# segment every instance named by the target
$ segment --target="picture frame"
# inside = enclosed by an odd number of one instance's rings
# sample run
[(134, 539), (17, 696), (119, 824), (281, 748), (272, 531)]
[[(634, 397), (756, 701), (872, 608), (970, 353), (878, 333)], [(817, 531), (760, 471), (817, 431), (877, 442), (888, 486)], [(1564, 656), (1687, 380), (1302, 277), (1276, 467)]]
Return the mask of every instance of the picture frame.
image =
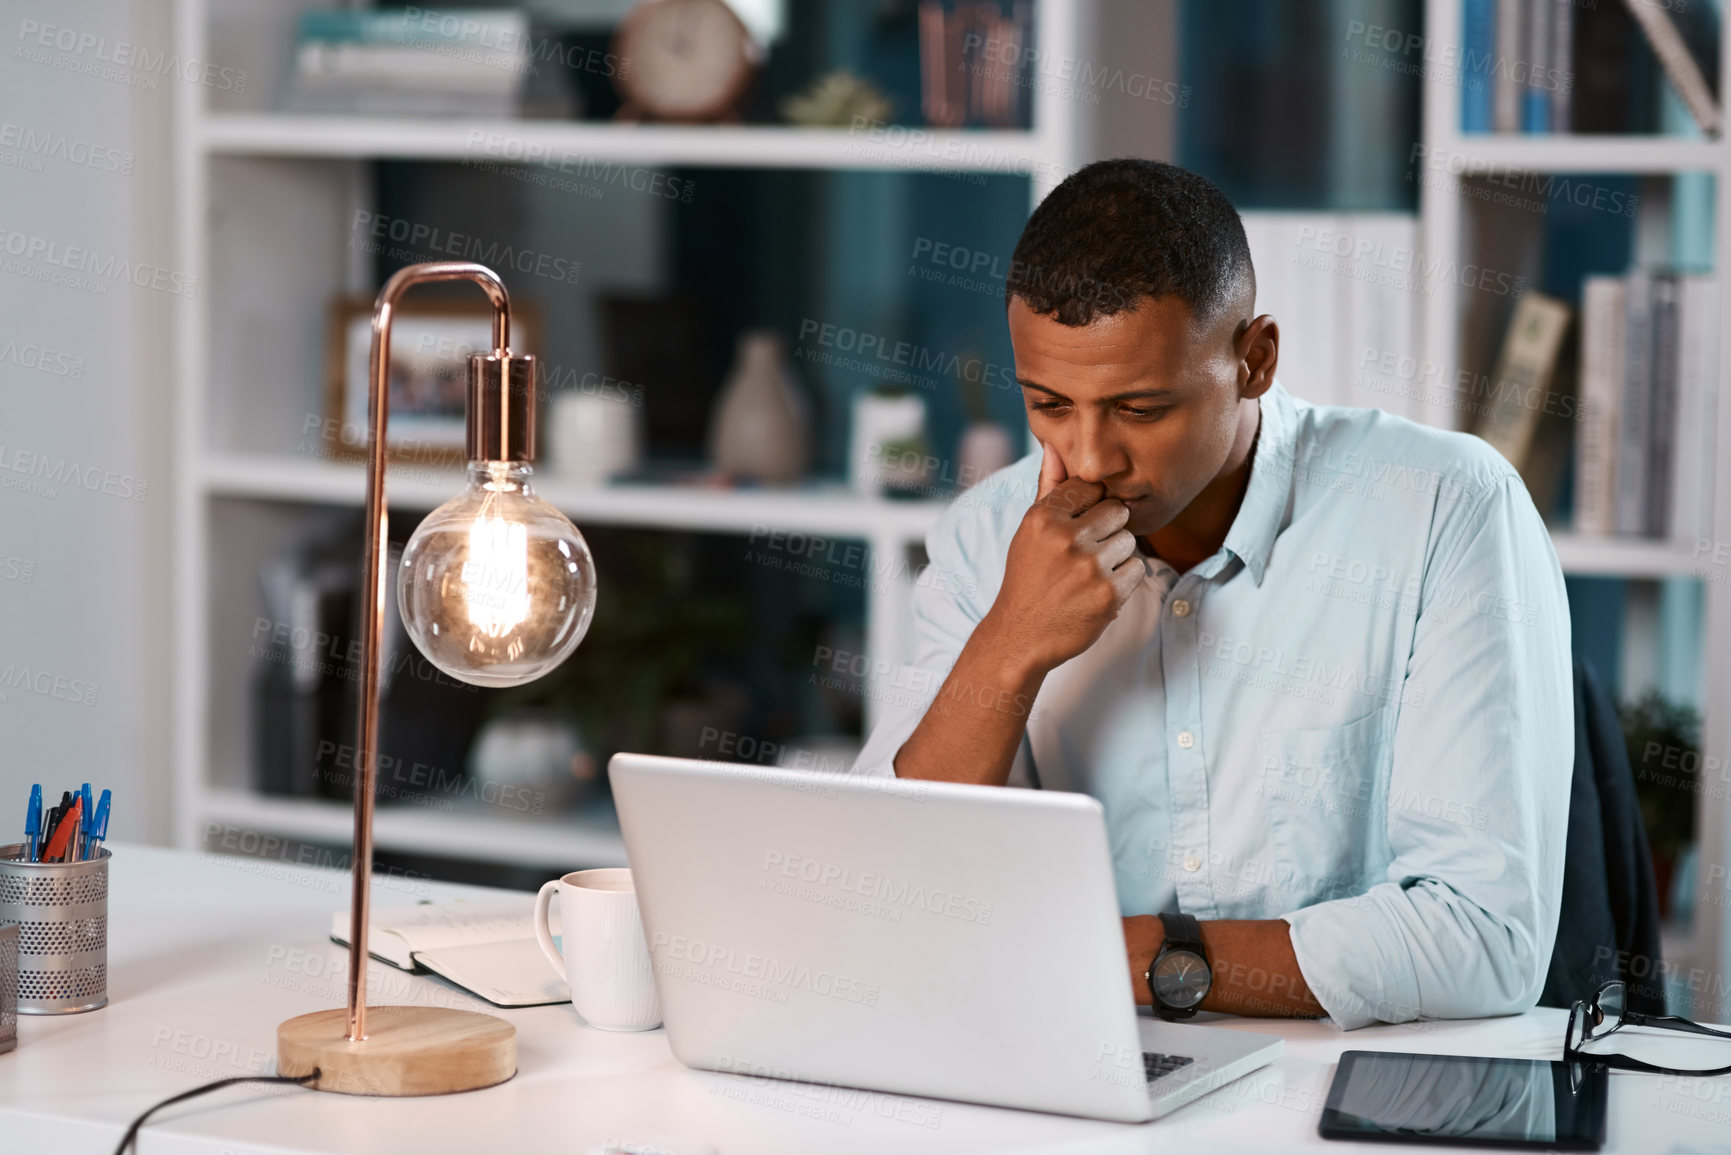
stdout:
[[(467, 358), (473, 352), (491, 351), (493, 311), (487, 301), (431, 301), (408, 303), (397, 310), (392, 327), (392, 378), (386, 456), (390, 462), (459, 468), (465, 463)], [(374, 299), (341, 295), (330, 303), (327, 317), (323, 455), (342, 460), (366, 459), (368, 380)], [(534, 352), (541, 332), (539, 312), (532, 303), (513, 299), (512, 350)]]

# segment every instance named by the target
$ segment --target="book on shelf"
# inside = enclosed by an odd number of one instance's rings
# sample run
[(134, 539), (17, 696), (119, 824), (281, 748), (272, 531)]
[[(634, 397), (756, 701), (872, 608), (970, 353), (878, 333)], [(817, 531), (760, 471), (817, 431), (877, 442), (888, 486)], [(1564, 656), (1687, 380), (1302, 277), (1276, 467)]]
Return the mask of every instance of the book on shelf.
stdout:
[(1546, 128), (1550, 132), (1563, 133), (1571, 131), (1574, 78), (1572, 71), (1575, 51), (1575, 0), (1553, 0), (1550, 28), (1551, 44), (1550, 58), (1557, 80), (1550, 95), (1550, 121)]
[(1490, 381), (1490, 392), (1475, 432), (1517, 468), (1541, 510), (1549, 505), (1549, 490), (1554, 487), (1553, 455), (1538, 452), (1542, 416), (1555, 415), (1561, 408), (1557, 401), (1558, 365), (1573, 312), (1567, 304), (1538, 292), (1527, 292), (1518, 300)]
[(1678, 283), (1674, 274), (1658, 274), (1651, 279), (1652, 307), (1649, 431), (1646, 449), (1646, 481), (1640, 533), (1645, 536), (1664, 536), (1668, 528), (1671, 491), (1670, 478), (1676, 432), (1674, 428), (1677, 389)]
[(1580, 414), (1577, 428), (1574, 491), (1575, 522), (1578, 533), (1607, 536), (1614, 531), (1618, 444), (1624, 383), (1626, 285), (1620, 276), (1590, 276), (1583, 284), (1580, 338)]
[[(1553, 0), (1524, 0), (1523, 46), (1525, 50), (1524, 69), (1517, 69), (1525, 74), (1521, 92), (1520, 127), (1524, 133), (1546, 133), (1552, 130), (1552, 98), (1555, 87), (1553, 61), (1559, 58), (1559, 45), (1555, 43), (1556, 25), (1554, 14), (1558, 6)], [(1512, 63), (1504, 62), (1506, 66), (1513, 67)]]
[(1576, 428), (1575, 525), (1580, 534), (1688, 540), (1709, 536), (1718, 380), (1718, 294), (1714, 276), (1637, 269), (1624, 277), (1592, 276), (1584, 283), (1580, 340), (1581, 406)]
[(1718, 32), (1709, 3), (1684, 4), (1658, 3), (1653, 0), (1625, 0), (1625, 4), (1658, 60), (1666, 78), (1702, 131), (1709, 136), (1716, 136), (1720, 130), (1721, 114), (1717, 94), (1718, 52)]
[(1462, 131), (1469, 133), (1489, 132), (1493, 126), (1492, 106), (1493, 102), (1492, 85), (1494, 70), (1497, 9), (1495, 0), (1463, 0), (1462, 89)]
[[(1524, 57), (1499, 61), (1499, 65), (1525, 74), (1521, 130), (1531, 134), (1571, 132), (1575, 58), (1575, 0), (1519, 0), (1525, 9)], [(1499, 0), (1512, 5), (1517, 0)]]
[(1420, 276), (1416, 268), (1403, 277), (1386, 274), (1405, 265), (1408, 253), (1415, 267), (1420, 265), (1417, 221), (1402, 214), (1366, 214), (1342, 216), (1343, 230), (1354, 238), (1354, 251), (1367, 254), (1343, 275), (1334, 276), (1341, 349), (1346, 351), (1333, 401), (1337, 404), (1380, 409), (1402, 416), (1415, 417), (1422, 412), (1422, 387), (1435, 387), (1420, 374), (1418, 323), (1414, 289)]
[(509, 9), (453, 10), (416, 16), (416, 10), (314, 9), (301, 13), (286, 104), (290, 111), (305, 113), (395, 116), (510, 116), (518, 114), (530, 75), (537, 71), (531, 58), (527, 13)]
[(1426, 376), (1419, 348), (1417, 303), (1422, 288), (1417, 219), (1400, 213), (1317, 213), (1252, 210), (1242, 214), (1246, 237), (1257, 273), (1257, 312), (1274, 315), (1282, 326), (1278, 378), (1291, 393), (1314, 404), (1375, 407), (1403, 416), (1419, 416), (1425, 389), (1439, 390), (1442, 383)]
[(1676, 358), (1678, 383), (1672, 465), (1669, 537), (1680, 542), (1712, 539), (1711, 485), (1715, 458), (1719, 352), (1719, 299), (1715, 277), (1705, 275), (1685, 275), (1681, 280)]
[(1619, 2), (1600, 2), (1573, 13), (1575, 41), (1573, 55), (1571, 114), (1567, 127), (1569, 131), (1591, 134), (1615, 134), (1629, 132), (1633, 126), (1634, 70), (1631, 57), (1638, 35), (1628, 10)]
[(1498, 132), (1518, 132), (1521, 124), (1522, 80), (1514, 65), (1525, 59), (1522, 50), (1524, 21), (1521, 5), (1515, 0), (1495, 0), (1495, 10), (1493, 42), (1495, 54), (1488, 62), (1492, 80), (1493, 100), (1493, 129)]
[(1612, 0), (1584, 5), (1578, 0), (1462, 0), (1461, 125), (1463, 132), (1615, 134), (1660, 131), (1655, 94), (1662, 75), (1706, 135), (1717, 135), (1722, 117), (1718, 94), (1719, 16), (1714, 3), (1674, 3), (1669, 0)]
[(1647, 456), (1652, 412), (1652, 357), (1653, 304), (1652, 273), (1642, 270), (1629, 274), (1625, 302), (1625, 354), (1622, 417), (1619, 427), (1614, 532), (1627, 535), (1641, 534), (1646, 510)]

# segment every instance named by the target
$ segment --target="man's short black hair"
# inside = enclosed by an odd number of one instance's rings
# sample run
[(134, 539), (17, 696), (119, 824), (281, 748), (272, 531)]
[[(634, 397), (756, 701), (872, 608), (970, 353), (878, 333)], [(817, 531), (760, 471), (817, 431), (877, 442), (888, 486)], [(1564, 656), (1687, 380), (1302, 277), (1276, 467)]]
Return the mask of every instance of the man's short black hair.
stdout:
[(1225, 195), (1209, 180), (1176, 165), (1152, 160), (1118, 159), (1090, 164), (1066, 179), (1035, 208), (1015, 249), (1005, 289), (1005, 307), (1017, 296), (1032, 310), (1074, 327), (1135, 307), (1141, 297), (1176, 297), (1187, 304), (1198, 321), (1212, 321), (1246, 286), (1254, 294), (1254, 273), (1241, 217)]

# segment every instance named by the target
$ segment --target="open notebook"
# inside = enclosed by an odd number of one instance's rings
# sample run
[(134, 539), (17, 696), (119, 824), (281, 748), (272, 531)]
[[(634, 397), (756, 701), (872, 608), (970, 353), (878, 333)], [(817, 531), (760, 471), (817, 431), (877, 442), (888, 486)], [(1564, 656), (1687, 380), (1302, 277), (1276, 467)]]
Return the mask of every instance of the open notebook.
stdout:
[[(555, 974), (537, 943), (532, 922), (533, 899), (516, 902), (429, 904), (372, 909), (368, 941), (369, 955), (404, 970), (427, 969), (490, 1002), (504, 1006), (528, 1006), (570, 1001), (567, 983)], [(339, 944), (348, 945), (350, 912), (343, 910), (333, 913), (330, 937)]]

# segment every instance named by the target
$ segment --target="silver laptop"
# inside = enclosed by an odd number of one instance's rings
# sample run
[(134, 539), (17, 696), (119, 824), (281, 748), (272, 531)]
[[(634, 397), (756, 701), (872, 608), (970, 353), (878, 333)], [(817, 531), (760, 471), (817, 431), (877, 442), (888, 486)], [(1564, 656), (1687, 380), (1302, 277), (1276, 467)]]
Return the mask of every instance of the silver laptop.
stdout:
[(1283, 1043), (1277, 1036), (1142, 1018), (1134, 1009), (1102, 808), (1088, 795), (840, 775), (621, 754), (610, 762), (611, 779), (673, 1052), (688, 1067), (1123, 1121), (1153, 1119), (1276, 1059)]

